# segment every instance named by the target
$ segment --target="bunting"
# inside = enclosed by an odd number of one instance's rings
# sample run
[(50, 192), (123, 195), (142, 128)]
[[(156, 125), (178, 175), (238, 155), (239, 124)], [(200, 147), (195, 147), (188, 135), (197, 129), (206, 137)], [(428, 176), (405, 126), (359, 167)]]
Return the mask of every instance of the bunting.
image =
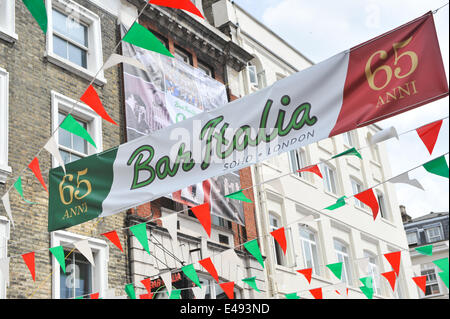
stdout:
[(257, 286), (256, 283), (256, 276), (252, 276), (254, 277), (250, 277), (248, 278), (242, 279), (242, 281), (249, 285), (251, 287), (258, 292), (260, 292), (260, 291)]
[(393, 270), (394, 271), (385, 272), (380, 274), (387, 279), (391, 287), (393, 292), (395, 291), (396, 280), (397, 276), (395, 271)]
[(253, 255), (263, 268), (264, 268), (264, 264), (260, 249), (258, 243), (257, 239), (255, 239), (244, 243), (244, 247)]
[(64, 250), (63, 246), (58, 246), (50, 248), (49, 249), (50, 251), (56, 259), (60, 265), (64, 273), (66, 273), (65, 257)]
[(360, 286), (362, 287), (359, 287), (363, 294), (369, 299), (373, 299), (373, 296), (374, 292), (373, 288), (371, 288), (364, 286)]
[(75, 248), (89, 261), (91, 265), (95, 267), (94, 257), (93, 256), (91, 248), (89, 244), (89, 240), (87, 239), (79, 241), (78, 241), (74, 243)]
[(308, 269), (297, 270), (297, 272), (303, 275), (304, 275), (304, 276), (307, 280), (309, 284), (311, 283), (312, 275), (312, 268), (306, 268)]
[(383, 129), (383, 130), (376, 133), (372, 136), (370, 137), (369, 141), (369, 145), (374, 145), (383, 141), (390, 139), (394, 137), (398, 140), (399, 138), (398, 134), (394, 126), (389, 128)]
[(339, 263), (335, 263), (326, 265), (327, 268), (340, 280), (341, 280), (342, 274), (343, 262), (337, 262)]
[(204, 19), (203, 15), (202, 14), (196, 6), (189, 0), (150, 0), (149, 3), (155, 5), (173, 8), (176, 9), (181, 9), (189, 12), (200, 17), (200, 18)]
[(388, 180), (389, 182), (394, 183), (401, 183), (410, 185), (414, 187), (416, 187), (422, 190), (424, 190), (423, 186), (420, 183), (417, 179), (411, 179), (409, 176), (409, 172), (406, 172), (402, 174)]
[(43, 32), (46, 34), (48, 21), (47, 20), (47, 14), (44, 0), (23, 0), (23, 2), (38, 24)]
[(147, 70), (144, 64), (134, 58), (125, 56), (119, 54), (113, 53), (104, 64), (103, 69), (106, 70), (120, 63), (125, 63), (131, 65), (144, 71), (148, 71)]
[(170, 297), (172, 290), (172, 280), (171, 271), (166, 271), (161, 273), (160, 272), (160, 277), (162, 281), (163, 281), (166, 288)]
[(199, 278), (197, 274), (193, 264), (188, 264), (190, 265), (183, 266), (181, 269), (186, 276), (198, 286), (201, 287), (201, 282), (200, 284)]
[(160, 219), (162, 223), (162, 227), (166, 228), (168, 230), (169, 234), (173, 241), (177, 242), (177, 227), (178, 215), (177, 213), (173, 213), (173, 214), (168, 215), (161, 218)]
[(95, 143), (85, 128), (84, 128), (73, 118), (71, 114), (68, 114), (64, 120), (60, 125), (60, 128), (62, 128), (69, 132), (78, 136), (86, 140), (87, 141), (96, 148), (97, 148), (96, 144)]
[(417, 247), (414, 249), (419, 253), (423, 255), (430, 256), (432, 256), (433, 245), (429, 245), (425, 246)]
[(434, 261), (433, 262), (438, 268), (445, 272), (449, 272), (449, 259), (447, 256), (446, 258), (442, 258)]
[(243, 202), (252, 203), (252, 201), (248, 198), (247, 198), (243, 192), (243, 190), (239, 190), (239, 191), (223, 196), (226, 198), (229, 198), (241, 201)]
[(440, 277), (442, 281), (443, 281), (447, 288), (449, 288), (449, 271), (444, 271), (437, 274), (440, 276)]
[(28, 166), (32, 171), (41, 184), (48, 193), (48, 191), (47, 187), (43, 179), (40, 168), (38, 160), (36, 156), (29, 164)]
[(230, 281), (230, 282), (223, 283), (219, 283), (219, 285), (228, 297), (230, 299), (234, 299), (234, 285), (235, 285), (234, 281)]
[(299, 299), (301, 298), (297, 295), (298, 294), (294, 292), (294, 293), (285, 294), (286, 299)]
[(338, 199), (337, 199), (336, 203), (325, 208), (323, 209), (330, 210), (334, 210), (341, 207), (346, 205), (345, 199), (348, 198), (345, 196), (343, 196)]
[(315, 299), (323, 299), (323, 294), (321, 286), (320, 288), (310, 289), (309, 291), (314, 298)]
[(137, 224), (130, 227), (130, 230), (141, 244), (147, 253), (150, 255), (148, 239), (147, 234), (147, 230), (146, 223), (140, 223), (142, 224)]
[(217, 282), (219, 282), (219, 279), (217, 271), (210, 257), (208, 257), (206, 258), (199, 261), (199, 262), (202, 266), (216, 281)]
[(358, 157), (358, 158), (362, 159), (362, 157), (360, 153), (353, 147), (353, 148), (347, 150), (332, 157), (332, 159), (337, 158), (343, 156), (353, 155)]
[(202, 287), (194, 287), (193, 286), (192, 291), (194, 295), (195, 299), (199, 300), (201, 299), (205, 299), (206, 291), (206, 289), (209, 287), (205, 285)]
[(384, 256), (392, 267), (398, 277), (399, 276), (401, 257), (401, 251), (396, 251), (398, 252), (393, 252), (384, 254)]
[(135, 291), (134, 286), (132, 283), (125, 285), (125, 291), (127, 295), (128, 295), (130, 299), (136, 299), (136, 295)]
[(148, 29), (136, 22), (134, 23), (123, 38), (122, 41), (124, 41), (147, 50), (156, 52), (173, 58), (173, 56), (159, 39), (151, 33)]
[(426, 294), (426, 281), (427, 276), (425, 275), (423, 276), (414, 277), (412, 278), (416, 285), (424, 292), (422, 293)]
[(111, 242), (123, 252), (123, 250), (122, 246), (120, 242), (120, 240), (116, 231), (114, 230), (109, 232), (101, 234), (102, 235), (109, 239)]
[(81, 97), (80, 100), (90, 107), (93, 110), (101, 117), (105, 120), (113, 124), (118, 126), (118, 125), (108, 114), (104, 108), (100, 99), (97, 93), (92, 85), (89, 85), (89, 86), (85, 92)]
[(371, 208), (373, 216), (373, 220), (375, 220), (378, 214), (379, 210), (379, 205), (377, 200), (373, 191), (373, 189), (369, 189), (367, 190), (362, 192), (355, 195), (353, 196)]
[(416, 131), (420, 138), (422, 140), (430, 154), (431, 155), (435, 146), (443, 121), (444, 120), (440, 120), (435, 122), (434, 122), (416, 129)]
[(204, 203), (204, 204), (194, 207), (191, 208), (192, 211), (201, 224), (205, 230), (209, 238), (211, 234), (211, 219), (210, 204), (208, 203)]
[(20, 175), (16, 181), (15, 180), (14, 186), (17, 191), (21, 197), (26, 203), (31, 204), (37, 204), (28, 200), (24, 198), (22, 186), (22, 180)]
[(424, 169), (430, 173), (447, 178), (449, 178), (449, 168), (446, 161), (445, 156), (441, 156), (427, 163), (423, 164)]
[(59, 149), (54, 136), (52, 136), (47, 142), (44, 147), (58, 162), (59, 164), (63, 169), (64, 173), (66, 173), (65, 165), (64, 161), (61, 156)]
[(97, 292), (98, 293), (94, 293), (90, 294), (90, 299), (99, 299), (99, 293)]
[(153, 295), (153, 293), (151, 291), (151, 280), (150, 278), (146, 278), (146, 279), (141, 280), (142, 285), (143, 284), (147, 291), (147, 293), (144, 298), (141, 298), (142, 294), (141, 296), (140, 294), (140, 299), (152, 299)]
[(323, 177), (320, 170), (318, 165), (314, 165), (310, 166), (297, 170), (298, 173), (303, 172), (310, 172), (315, 174), (321, 178), (323, 179)]
[(286, 255), (287, 244), (286, 240), (285, 229), (286, 228), (282, 227), (278, 229), (273, 231), (270, 233), (281, 247), (285, 255)]
[(169, 299), (181, 299), (181, 290), (179, 289), (175, 289), (170, 292)]
[(35, 280), (35, 252), (31, 252), (29, 253), (23, 254), (22, 257), (30, 272), (34, 282)]

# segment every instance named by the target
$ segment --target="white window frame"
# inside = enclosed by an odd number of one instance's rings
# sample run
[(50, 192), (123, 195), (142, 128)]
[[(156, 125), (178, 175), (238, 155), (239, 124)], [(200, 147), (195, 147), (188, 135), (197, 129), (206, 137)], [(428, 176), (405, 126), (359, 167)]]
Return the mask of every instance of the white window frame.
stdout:
[[(342, 240), (334, 237), (333, 242), (333, 246), (336, 256), (337, 262), (340, 262), (339, 257), (340, 255), (342, 258), (343, 264), (342, 271), (342, 275), (346, 274), (345, 275), (345, 281), (343, 277), (342, 280), (343, 282), (347, 283), (347, 285), (351, 286), (353, 282), (353, 275), (351, 267), (351, 263), (350, 246)], [(338, 243), (346, 248), (347, 252), (348, 253), (345, 253), (337, 249), (335, 246), (336, 243)], [(348, 264), (344, 261), (347, 260)], [(346, 257), (347, 259), (344, 258)]]
[(425, 295), (421, 289), (420, 291), (420, 295), (422, 298), (425, 297), (427, 298), (435, 296), (440, 295), (442, 294), (444, 290), (440, 283), (440, 278), (438, 274), (440, 271), (435, 265), (431, 263), (426, 263), (428, 264), (422, 264), (421, 267), (421, 275), (425, 275), (422, 273), (426, 271), (432, 270), (434, 271), (434, 275), (436, 279), (433, 281), (428, 280), (428, 276), (427, 274), (426, 286), (435, 285), (439, 286), (438, 287), (439, 291), (440, 292), (432, 294), (428, 295)]
[(366, 250), (364, 250), (364, 257), (369, 259), (368, 266), (369, 276), (373, 277), (372, 278), (373, 287), (376, 294), (381, 295), (381, 287), (380, 274), (379, 267), (377, 262), (377, 258), (376, 254)]
[[(355, 195), (364, 191), (364, 185), (357, 179), (353, 177), (350, 177), (350, 179), (353, 195)], [(362, 209), (366, 209), (367, 208), (366, 205), (355, 197), (354, 198), (354, 206)], [(360, 189), (358, 189), (358, 187), (359, 185)], [(356, 190), (355, 188), (356, 185)]]
[[(386, 196), (382, 191), (378, 190), (375, 191), (376, 196), (379, 206), (380, 212), (380, 216), (385, 219), (389, 219), (389, 214), (388, 207), (387, 203)], [(380, 195), (382, 199), (382, 201), (380, 201), (380, 200)]]
[[(216, 288), (216, 284), (218, 287), (218, 284), (211, 276), (202, 274), (198, 274), (199, 279), (202, 284), (202, 288), (204, 285), (209, 287), (211, 296), (210, 300), (212, 300), (216, 299), (217, 293)], [(241, 299), (242, 297), (242, 291), (236, 284), (234, 287), (234, 298), (237, 299)], [(167, 294), (162, 294), (165, 296), (168, 298)]]
[[(258, 77), (257, 68), (255, 65), (249, 64), (247, 66), (247, 70), (248, 80), (250, 84), (253, 88), (258, 88)], [(252, 81), (251, 71), (253, 75), (254, 73), (254, 77), (255, 81)]]
[[(65, 231), (56, 231), (51, 233), (51, 247), (62, 246), (66, 249), (73, 249), (73, 243), (87, 239), (93, 255), (95, 267), (92, 266), (92, 276), (93, 280), (92, 285), (92, 293), (99, 293), (101, 298), (103, 298), (108, 288), (108, 271), (109, 251), (109, 247), (106, 241), (77, 234)], [(60, 265), (56, 259), (52, 254), (52, 299), (60, 299)]]
[[(272, 238), (272, 244), (274, 257), (274, 261), (277, 265), (282, 266), (286, 266), (286, 257), (280, 246), (276, 246), (276, 244), (275, 238)], [(269, 231), (271, 232), (282, 227), (281, 225), (282, 223), (281, 218), (282, 217), (277, 214), (271, 211), (269, 213), (269, 224), (268, 222), (269, 227)], [(281, 248), (280, 249), (280, 260), (278, 260), (277, 255), (277, 247)], [(272, 218), (277, 221), (278, 226), (273, 226), (272, 223)]]
[[(308, 166), (308, 156), (307, 152), (305, 148), (298, 148), (300, 149), (293, 150), (289, 152), (289, 156), (292, 169), (297, 175), (299, 177), (305, 180), (309, 180), (307, 176), (309, 176), (304, 172), (296, 173), (297, 170), (304, 168)], [(305, 163), (302, 162), (304, 161)]]
[[(10, 237), (10, 224), (9, 220), (5, 217), (4, 216), (0, 216), (0, 260), (6, 258), (7, 258), (8, 248), (7, 242), (9, 241)], [(6, 299), (6, 289), (8, 285), (9, 287), (9, 281), (4, 278), (3, 274), (0, 274), (0, 299)]]
[(15, 0), (0, 0), (0, 38), (7, 42), (12, 43), (16, 42), (18, 40), (18, 36), (15, 31)]
[[(302, 224), (299, 224), (299, 236), (301, 243), (302, 254), (303, 262), (304, 267), (308, 267), (306, 259), (304, 251), (303, 253), (304, 243), (306, 243), (311, 251), (311, 257), (313, 258), (312, 265), (312, 273), (315, 275), (319, 276), (321, 275), (320, 266), (321, 262), (320, 251), (320, 247), (318, 241), (318, 237), (317, 232), (309, 228)], [(312, 233), (314, 237), (314, 241), (312, 241), (308, 238), (303, 238), (300, 232), (302, 228), (304, 231)], [(312, 246), (316, 246), (315, 247), (317, 258), (318, 260), (314, 262), (314, 254), (312, 254), (313, 248)], [(317, 268), (316, 266), (317, 263)]]
[(9, 74), (5, 69), (0, 68), (0, 183), (5, 183), (8, 176), (12, 171), (11, 167), (8, 166), (8, 128), (9, 106)]
[(353, 131), (350, 131), (343, 133), (343, 137), (344, 143), (346, 146), (352, 147), (356, 147), (356, 139), (355, 135)]
[(212, 78), (213, 78), (213, 69), (209, 67), (209, 66), (205, 64), (200, 61), (197, 61), (197, 68), (201, 70), (201, 72), (203, 72), (208, 76)]
[[(46, 2), (48, 25), (46, 36), (46, 51), (45, 56), (49, 62), (53, 63), (88, 80), (92, 80), (97, 72), (103, 64), (102, 40), (101, 27), (101, 22), (99, 16), (83, 7), (71, 0), (45, 0)], [(54, 8), (59, 9), (61, 12), (66, 13), (74, 12), (80, 20), (83, 23), (88, 26), (88, 41), (87, 64), (87, 68), (84, 68), (64, 58), (59, 56), (53, 52), (53, 18), (52, 9)], [(94, 83), (98, 85), (103, 85), (107, 83), (102, 69), (96, 77)]]
[[(327, 193), (332, 194), (337, 196), (338, 195), (340, 190), (339, 186), (337, 170), (332, 166), (324, 163), (320, 164), (321, 171), (323, 176), (324, 190)], [(331, 185), (331, 181), (329, 171), (333, 172), (334, 178), (334, 183), (335, 191), (337, 192), (333, 192)], [(328, 188), (328, 184), (330, 184), (330, 191)]]
[[(443, 233), (442, 224), (438, 223), (439, 224), (433, 224), (425, 226), (424, 229), (426, 236), (427, 242), (430, 243), (438, 242), (443, 240)], [(432, 229), (438, 229), (439, 231), (439, 240), (434, 240), (432, 241), (429, 235), (429, 231)]]
[[(71, 111), (71, 115), (87, 122), (87, 130), (96, 144), (97, 149), (93, 147), (90, 143), (87, 143), (88, 147), (88, 156), (103, 151), (102, 136), (102, 126), (101, 117), (97, 114), (88, 106), (81, 102), (76, 101), (52, 90), (51, 93), (52, 115), (52, 132), (55, 132), (53, 136), (59, 146), (58, 125), (59, 123), (58, 118), (59, 110), (67, 113)], [(52, 167), (56, 167), (60, 165), (56, 159), (52, 157)]]
[[(412, 230), (414, 231), (407, 231), (406, 234), (408, 245), (412, 245), (416, 244), (416, 246), (419, 242), (419, 238), (417, 230)], [(416, 239), (416, 242), (412, 243), (409, 242), (408, 235), (410, 234), (414, 234)]]

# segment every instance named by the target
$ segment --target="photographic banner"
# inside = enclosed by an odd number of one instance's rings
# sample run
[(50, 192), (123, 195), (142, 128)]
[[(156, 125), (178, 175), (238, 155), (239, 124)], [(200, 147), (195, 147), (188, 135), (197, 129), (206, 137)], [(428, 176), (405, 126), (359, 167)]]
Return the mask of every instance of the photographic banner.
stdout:
[(66, 228), (99, 217), (108, 216), (136, 206), (215, 177), (230, 173), (280, 154), (356, 128), (364, 126), (418, 107), (448, 95), (448, 86), (434, 25), (433, 16), (431, 12), (387, 33), (283, 79), (266, 88), (220, 107), (202, 112), (187, 119), (138, 138), (114, 148), (67, 164), (65, 175), (62, 167), (51, 169), (49, 176), (49, 231)]

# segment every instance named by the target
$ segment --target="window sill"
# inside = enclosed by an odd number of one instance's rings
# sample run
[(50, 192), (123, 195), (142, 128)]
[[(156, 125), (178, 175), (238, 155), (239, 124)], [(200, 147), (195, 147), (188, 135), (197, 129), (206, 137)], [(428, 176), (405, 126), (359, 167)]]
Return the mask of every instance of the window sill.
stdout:
[(18, 36), (16, 33), (12, 33), (6, 30), (0, 28), (0, 39), (1, 39), (9, 43), (13, 44), (18, 40)]
[(381, 164), (380, 163), (375, 161), (371, 159), (370, 158), (369, 162), (378, 167), (381, 168)]
[(0, 165), (0, 183), (5, 183), (8, 177), (11, 173), (12, 171), (11, 167), (7, 166)]
[[(92, 72), (73, 63), (65, 59), (51, 53), (47, 53), (44, 58), (49, 62), (77, 75), (86, 80), (91, 81), (96, 74)], [(100, 72), (95, 79), (94, 82), (96, 85), (103, 86), (107, 83), (107, 81), (102, 74), (102, 72)]]
[(317, 189), (318, 187), (310, 181), (299, 176), (298, 175), (297, 173), (290, 175), (295, 179), (302, 182), (303, 183), (305, 183), (307, 185)]
[(282, 170), (278, 167), (270, 163), (266, 160), (263, 162), (262, 161), (263, 165), (267, 166), (267, 167), (272, 169), (278, 172), (278, 173), (282, 173)]
[(324, 189), (324, 193), (336, 199), (339, 199), (340, 197), (339, 195), (332, 193)]

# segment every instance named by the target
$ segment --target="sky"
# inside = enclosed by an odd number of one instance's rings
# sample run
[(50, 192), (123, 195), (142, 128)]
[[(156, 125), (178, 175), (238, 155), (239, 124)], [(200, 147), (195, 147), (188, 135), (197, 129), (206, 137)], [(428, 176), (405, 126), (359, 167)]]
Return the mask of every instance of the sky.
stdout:
[[(332, 56), (399, 26), (430, 11), (437, 9), (446, 4), (448, 0), (316, 0), (234, 0), (237, 4), (281, 37), (314, 63), (318, 63)], [(398, 204), (405, 206), (408, 214), (414, 218), (433, 212), (449, 212), (449, 180), (429, 173), (420, 167), (409, 173), (410, 177), (418, 179), (426, 191), (402, 184), (395, 184)], [(393, 139), (384, 142), (387, 150), (393, 177), (448, 152), (449, 144), (449, 119), (447, 118), (443, 123), (435, 148), (431, 156), (415, 131), (401, 136), (399, 140)], [(447, 117), (449, 112), (449, 97), (443, 99), (376, 123), (383, 128), (394, 126), (399, 134), (412, 130), (422, 125)], [(449, 4), (434, 14), (435, 24), (448, 82), (449, 74)], [(446, 155), (447, 164), (450, 158)]]

